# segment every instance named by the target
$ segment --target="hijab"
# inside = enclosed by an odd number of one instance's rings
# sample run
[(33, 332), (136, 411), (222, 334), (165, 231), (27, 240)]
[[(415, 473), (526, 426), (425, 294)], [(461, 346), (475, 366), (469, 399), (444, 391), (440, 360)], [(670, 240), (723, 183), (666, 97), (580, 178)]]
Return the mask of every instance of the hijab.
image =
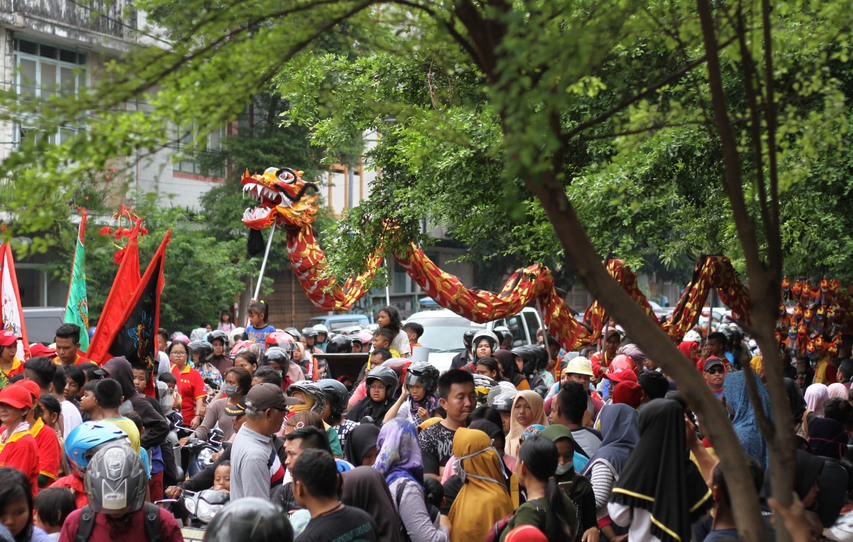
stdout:
[(502, 373), (504, 377), (514, 385), (518, 385), (524, 377), (518, 373), (514, 355), (509, 350), (500, 348), (495, 350), (492, 357), (493, 357), (499, 361), (503, 369)]
[(643, 406), (639, 415), (639, 433), (641, 438), (626, 464), (612, 491), (611, 501), (635, 508), (644, 509), (651, 514), (650, 532), (664, 542), (678, 542), (690, 540), (692, 535), (691, 523), (699, 519), (711, 505), (711, 492), (698, 469), (688, 456), (685, 437), (684, 410), (678, 402), (666, 399), (656, 399)]
[(828, 388), (823, 384), (815, 383), (806, 388), (804, 396), (808, 410), (812, 411), (820, 418), (824, 418), (824, 405), (828, 397)]
[(345, 459), (356, 467), (361, 466), (364, 456), (369, 452), (372, 447), (377, 446), (377, 439), (380, 432), (379, 428), (372, 424), (360, 424), (351, 431), (347, 437), (345, 445)]
[(848, 401), (848, 388), (843, 385), (845, 384), (837, 383), (833, 383), (828, 386), (828, 399), (839, 398)]
[(785, 384), (794, 424), (799, 424), (802, 422), (803, 416), (806, 410), (806, 403), (800, 390), (799, 387), (794, 380), (788, 378), (784, 378)]
[[(745, 372), (741, 371), (727, 374), (724, 381), (723, 394), (728, 405), (732, 408), (733, 414), (732, 424), (744, 450), (748, 455), (756, 459), (765, 471), (769, 468), (769, 452), (767, 444), (759, 430), (754, 409), (748, 395)], [(772, 419), (769, 394), (760, 379), (756, 378), (756, 384), (763, 411), (768, 419)]]
[[(518, 393), (513, 401), (512, 408), (510, 415), (510, 429), (506, 438), (505, 453), (516, 458), (520, 445), (520, 439), (526, 427), (533, 424), (548, 425), (547, 419), (544, 412), (544, 405), (542, 397), (532, 390), (523, 390)], [(527, 425), (523, 426), (515, 419), (515, 408), (519, 399), (523, 399), (530, 405), (532, 412), (532, 418)]]
[(842, 459), (846, 455), (848, 438), (843, 426), (840, 422), (827, 418), (817, 418), (809, 424), (808, 442), (812, 455), (827, 457), (838, 460)]
[[(574, 501), (579, 501), (592, 491), (592, 486), (590, 481), (584, 476), (578, 474), (572, 469), (561, 475), (555, 474), (555, 477), (561, 489)], [(579, 449), (570, 430), (566, 427), (560, 424), (554, 424), (541, 431), (540, 436), (547, 438), (556, 444), (559, 440), (568, 439), (571, 443), (574, 451)]]
[(416, 428), (411, 421), (400, 418), (394, 418), (382, 427), (376, 443), (378, 454), (373, 467), (382, 473), (388, 485), (401, 478), (407, 478), (417, 483), (423, 491), (423, 461)]
[(795, 476), (794, 489), (801, 500), (804, 500), (818, 478), (825, 464), (824, 460), (801, 450), (796, 450), (795, 463)]
[(366, 512), (373, 518), (377, 525), (377, 538), (379, 542), (401, 542), (399, 519), (392, 496), (382, 474), (377, 470), (370, 467), (362, 466), (343, 473), (342, 502), (346, 505), (358, 508)]
[[(694, 363), (699, 362), (698, 347), (698, 343), (691, 341), (682, 341), (678, 346), (679, 350), (689, 359)], [(692, 351), (694, 354), (690, 355)]]
[(505, 486), (501, 481), (505, 479), (499, 455), (491, 446), (491, 438), (481, 430), (461, 428), (456, 431), (453, 442), (453, 452), (457, 462), (457, 473), (463, 481), (463, 485), (452, 505), (449, 514), (449, 519), (453, 527), (450, 534), (450, 542), (468, 542), (474, 540), (484, 540), (495, 523), (513, 513), (512, 500)]
[(626, 464), (629, 456), (639, 441), (638, 424), (638, 414), (636, 410), (625, 404), (612, 404), (604, 407), (599, 416), (601, 422), (600, 426), (603, 437), (600, 447), (591, 458), (583, 474), (587, 475), (591, 470), (594, 463), (598, 461), (604, 461), (618, 477)]

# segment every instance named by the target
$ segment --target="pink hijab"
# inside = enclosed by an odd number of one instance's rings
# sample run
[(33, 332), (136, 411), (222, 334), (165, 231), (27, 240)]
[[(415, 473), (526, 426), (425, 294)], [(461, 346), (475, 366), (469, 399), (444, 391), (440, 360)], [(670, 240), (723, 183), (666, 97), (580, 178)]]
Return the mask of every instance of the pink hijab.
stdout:
[(847, 387), (840, 383), (834, 383), (828, 386), (828, 395), (829, 399), (838, 398), (845, 400), (848, 400), (848, 391)]
[(806, 402), (807, 409), (813, 411), (818, 417), (823, 418), (824, 416), (824, 405), (829, 396), (828, 389), (826, 385), (820, 383), (816, 383), (807, 387), (805, 391), (804, 398)]

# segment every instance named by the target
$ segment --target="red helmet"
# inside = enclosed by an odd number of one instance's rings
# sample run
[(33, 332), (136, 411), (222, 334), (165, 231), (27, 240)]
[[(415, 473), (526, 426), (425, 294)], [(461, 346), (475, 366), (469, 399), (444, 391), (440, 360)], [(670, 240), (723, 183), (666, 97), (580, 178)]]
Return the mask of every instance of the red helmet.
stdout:
[(613, 381), (620, 382), (624, 380), (628, 380), (637, 381), (637, 377), (634, 368), (634, 363), (628, 355), (620, 354), (615, 357), (608, 368), (608, 372), (604, 376)]
[(280, 330), (276, 330), (268, 335), (265, 341), (265, 349), (273, 347), (277, 347), (281, 348), (290, 355), (293, 351), (295, 347), (295, 341), (291, 335), (284, 331)]

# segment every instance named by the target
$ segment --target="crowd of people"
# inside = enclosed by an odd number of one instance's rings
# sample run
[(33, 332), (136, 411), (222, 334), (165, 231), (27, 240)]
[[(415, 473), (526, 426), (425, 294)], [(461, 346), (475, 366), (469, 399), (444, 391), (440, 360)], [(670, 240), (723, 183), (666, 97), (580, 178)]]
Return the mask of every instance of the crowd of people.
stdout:
[[(279, 330), (267, 323), (268, 305), (254, 300), (249, 307), (249, 326), (239, 329), (224, 312), (217, 329), (206, 325), (187, 334), (160, 330), (155, 371), (120, 357), (92, 362), (79, 351), (79, 326), (61, 325), (52, 345), (32, 344), (27, 361), (16, 358), (19, 338), (9, 330), (0, 333), (0, 541), (178, 541), (195, 512), (171, 505), (183, 495), (208, 489), (229, 496), (205, 531), (205, 540), (441, 542), (496, 541), (738, 541), (731, 497), (713, 447), (675, 383), (611, 321), (598, 346), (568, 353), (541, 329), (536, 345), (516, 345), (509, 329), (471, 330), (462, 337), (463, 349), (443, 374), (427, 361), (413, 361), (411, 353), (425, 330), (416, 323), (404, 324), (394, 306), (380, 309), (373, 333), (334, 336), (324, 327)], [(780, 341), (780, 352), (761, 357), (737, 328), (722, 325), (718, 331), (692, 330), (678, 347), (725, 406), (744, 450), (771, 534), (784, 522), (796, 540), (853, 540), (853, 516), (846, 515), (853, 470), (847, 458), (853, 408), (849, 395), (852, 335), (840, 337), (831, 370), (812, 371)], [(766, 414), (789, 419), (797, 434), (794, 505), (785, 507), (769, 498), (769, 447), (759, 432), (743, 369), (748, 366), (762, 377), (764, 363), (784, 363), (791, 412), (771, 413), (768, 393), (759, 378), (756, 388)], [(371, 352), (358, 376), (332, 375), (322, 353)], [(186, 444), (215, 437), (225, 443), (197, 473), (192, 470)], [(829, 374), (840, 382), (822, 382)]]

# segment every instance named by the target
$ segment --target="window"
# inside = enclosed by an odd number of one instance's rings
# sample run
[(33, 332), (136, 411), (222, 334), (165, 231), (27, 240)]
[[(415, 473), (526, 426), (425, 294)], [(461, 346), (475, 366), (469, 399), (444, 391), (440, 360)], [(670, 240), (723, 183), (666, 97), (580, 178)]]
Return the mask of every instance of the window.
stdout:
[(178, 160), (174, 162), (173, 169), (176, 172), (215, 177), (222, 177), (224, 173), (218, 155), (222, 152), (224, 139), (226, 134), (225, 127), (221, 127), (212, 131), (200, 141), (196, 141), (198, 130), (194, 123), (177, 126), (174, 147)]
[[(15, 91), (22, 99), (46, 100), (57, 94), (63, 96), (74, 95), (87, 86), (88, 69), (87, 71), (88, 53), (22, 39), (15, 39)], [(15, 124), (14, 141), (18, 143), (28, 138), (36, 138), (37, 132), (24, 120)], [(56, 133), (47, 135), (51, 143), (63, 143), (84, 127), (64, 127)]]

